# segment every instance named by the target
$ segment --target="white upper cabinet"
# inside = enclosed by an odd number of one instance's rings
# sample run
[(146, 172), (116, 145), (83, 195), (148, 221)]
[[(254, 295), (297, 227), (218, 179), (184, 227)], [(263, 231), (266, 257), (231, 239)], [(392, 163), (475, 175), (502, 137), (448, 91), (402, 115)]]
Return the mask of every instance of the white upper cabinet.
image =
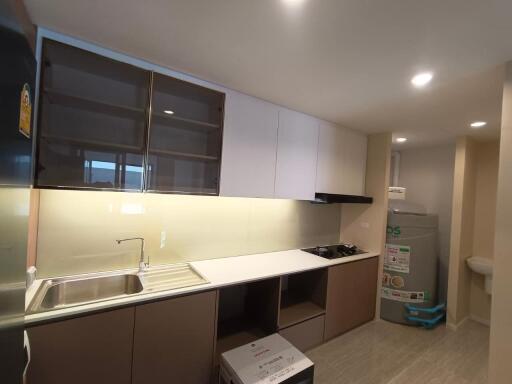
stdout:
[(322, 193), (356, 195), (364, 195), (365, 187), (366, 159), (367, 153), (367, 137), (363, 134), (339, 127), (333, 124), (321, 121), (320, 125), (316, 187), (316, 192)]
[(327, 122), (321, 121), (320, 126), (318, 150), (317, 175), (316, 180), (316, 192), (322, 193), (343, 194), (343, 182), (344, 178), (343, 155), (344, 131), (335, 125)]
[(277, 106), (249, 96), (229, 90), (226, 95), (221, 175), (220, 195), (225, 196), (274, 198), (274, 186), (276, 167), (276, 160), (278, 125), (278, 116), (279, 110)]
[(300, 200), (314, 200), (315, 192), (335, 194), (364, 195), (365, 183), (367, 140), (365, 135), (314, 118), (234, 91), (227, 91), (226, 96), (220, 188), (220, 196), (271, 198), (278, 198)]
[(293, 111), (284, 108), (279, 110), (279, 122), (277, 155), (275, 185), (275, 197), (300, 200), (314, 200), (315, 194), (315, 185), (317, 165), (318, 143), (318, 121), (312, 117)]

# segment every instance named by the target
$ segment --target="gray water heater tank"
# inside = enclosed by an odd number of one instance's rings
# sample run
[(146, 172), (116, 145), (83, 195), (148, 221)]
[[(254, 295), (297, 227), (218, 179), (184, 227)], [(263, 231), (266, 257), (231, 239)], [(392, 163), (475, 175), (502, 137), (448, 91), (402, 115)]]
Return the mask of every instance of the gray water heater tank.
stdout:
[(437, 245), (438, 219), (437, 215), (426, 214), (425, 209), (418, 205), (399, 200), (389, 200), (386, 246), (386, 251), (384, 257), (384, 267), (382, 285), (381, 308), (381, 318), (387, 320), (398, 323), (409, 324), (405, 317), (406, 312), (404, 307), (406, 303), (419, 307), (431, 307), (436, 305), (437, 297), (438, 243)]

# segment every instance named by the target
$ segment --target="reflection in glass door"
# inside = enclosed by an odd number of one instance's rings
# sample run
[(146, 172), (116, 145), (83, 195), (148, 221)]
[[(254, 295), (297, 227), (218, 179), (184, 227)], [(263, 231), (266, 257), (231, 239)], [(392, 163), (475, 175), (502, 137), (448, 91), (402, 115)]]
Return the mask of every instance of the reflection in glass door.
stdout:
[(41, 78), (40, 103), (36, 179), (36, 186), (92, 188), (128, 190), (142, 190), (142, 175), (146, 125), (146, 113), (148, 101), (150, 73), (145, 70), (54, 41), (45, 39), (43, 43)]

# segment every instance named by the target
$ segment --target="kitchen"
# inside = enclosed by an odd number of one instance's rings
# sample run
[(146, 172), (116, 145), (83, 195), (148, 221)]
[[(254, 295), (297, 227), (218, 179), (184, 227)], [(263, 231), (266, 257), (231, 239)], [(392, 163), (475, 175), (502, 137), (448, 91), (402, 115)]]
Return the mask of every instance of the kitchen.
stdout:
[[(8, 252), (25, 253), (17, 268), (17, 297), (23, 284), (24, 310), (17, 307), (11, 331), (17, 350), (3, 361), (23, 355), (12, 367), (13, 383), (21, 372), (26, 383), (144, 383), (151, 382), (216, 383), (227, 378), (225, 371), (244, 353), (239, 349), (274, 337), (311, 365), (303, 372), (282, 382), (313, 382), (313, 363), (315, 382), (347, 382), (354, 379), (329, 370), (324, 360), (344, 355), (340, 346), (329, 358), (323, 353), (339, 340), (381, 326), (381, 282), (383, 276), (392, 151), (396, 149), (396, 134), (390, 131), (368, 132), (347, 128), (279, 102), (258, 97), (156, 63), (163, 61), (140, 54), (128, 54), (105, 42), (75, 36), (79, 34), (52, 27), (53, 9), (42, 10), (33, 2), (15, 2), (16, 18), (34, 45), (18, 42), (27, 58), (33, 52), (32, 68), (21, 74), (23, 112), (28, 114), (29, 124), (15, 121), (13, 131), (2, 139), (7, 147), (20, 149), (7, 163), (17, 165), (2, 172), (2, 209), (7, 219), (2, 225)], [(396, 325), (392, 332), (412, 332), (411, 337), (451, 338), (442, 324), (432, 331)], [(372, 370), (385, 383), (386, 373)], [(13, 168), (18, 179), (10, 183)]]
[[(109, 94), (105, 76), (100, 77), (101, 85), (93, 88), (97, 67), (101, 74), (122, 72), (108, 66), (121, 64), (54, 41), (58, 36), (50, 34), (54, 39), (43, 38), (43, 60), (47, 64), (40, 75), (45, 88), (40, 105), (41, 126), (37, 154), (40, 171), (35, 175), (38, 194), (37, 277), (70, 276), (101, 271), (129, 269), (126, 276), (133, 276), (133, 267), (139, 265), (140, 282), (120, 282), (119, 288), (130, 289), (104, 297), (100, 280), (89, 289), (99, 297), (79, 297), (87, 287), (38, 279), (28, 290), (30, 304), (25, 321), (31, 343), (32, 362), (27, 377), (43, 377), (53, 371), (50, 362), (36, 356), (47, 356), (56, 362), (61, 361), (43, 347), (38, 354), (38, 339), (54, 333), (41, 323), (76, 314), (68, 304), (83, 304), (74, 307), (79, 313), (88, 310), (84, 302), (94, 301), (93, 310), (115, 308), (116, 296), (124, 296), (119, 304), (133, 303), (136, 314), (127, 317), (140, 319), (139, 311), (152, 308), (138, 305), (148, 301), (207, 290), (207, 296), (185, 296), (182, 300), (205, 300), (205, 304), (182, 304), (211, 310), (196, 316), (202, 321), (192, 328), (211, 332), (195, 341), (189, 338), (178, 342), (197, 351), (207, 338), (214, 344), (209, 348), (203, 347), (204, 361), (215, 351), (216, 361), (221, 353), (279, 330), (301, 337), (301, 329), (293, 326), (319, 329), (305, 339), (294, 341), (307, 349), (324, 341), (324, 323), (330, 338), (373, 318), (375, 313), (378, 251), (351, 256), (356, 250), (346, 249), (346, 257), (332, 263), (299, 251), (272, 252), (268, 251), (338, 243), (340, 213), (337, 205), (311, 204), (317, 193), (331, 193), (326, 198), (349, 198), (369, 204), (373, 199), (363, 196), (366, 155), (366, 137), (347, 131), (339, 132), (326, 124), (325, 137), (318, 123), (311, 117), (269, 104), (264, 105), (268, 113), (260, 112), (260, 100), (229, 92), (224, 106), (221, 94), (151, 72), (141, 72), (140, 79), (148, 78), (153, 85), (150, 110), (149, 148), (141, 148), (152, 154), (151, 142), (156, 142), (161, 147), (153, 151), (164, 158), (151, 159), (146, 171), (128, 175), (130, 167), (142, 167), (142, 163), (116, 164), (109, 169), (95, 157), (96, 151), (108, 152), (109, 131), (100, 125), (97, 134), (84, 128), (82, 133), (72, 133), (63, 125), (59, 127), (59, 108), (71, 106), (74, 121), (87, 120), (91, 101)], [(369, 281), (361, 293), (362, 308), (345, 321), (324, 319), (330, 300), (327, 267), (340, 260), (360, 260), (365, 263), (354, 271)], [(201, 374), (189, 382), (205, 382), (211, 374), (207, 364), (201, 371), (196, 358), (188, 363), (174, 356), (171, 366), (168, 355), (159, 348), (140, 353), (147, 362), (133, 362), (132, 380), (146, 381), (150, 372), (159, 373), (154, 381), (170, 379), (180, 370)], [(327, 167), (338, 160), (335, 146), (319, 151), (317, 141), (324, 146), (331, 145), (337, 134), (343, 135), (340, 142), (350, 146), (343, 154), (349, 154), (358, 146), (363, 149), (357, 152), (363, 161), (347, 162), (347, 172), (355, 176), (353, 185), (343, 185), (337, 190), (315, 185), (321, 182), (333, 184), (332, 175), (322, 170), (325, 181), (317, 176), (317, 158)], [(216, 181), (219, 165), (209, 157), (203, 170), (203, 159), (173, 164), (175, 180), (164, 178), (172, 174), (165, 162), (175, 158), (163, 155), (166, 139), (152, 139), (153, 132), (172, 135), (167, 146), (177, 153), (191, 152), (212, 157), (220, 153), (220, 149), (202, 141), (219, 142), (215, 135), (223, 128), (220, 192)], [(193, 326), (193, 313), (182, 313), (177, 327), (167, 326), (167, 341), (164, 332), (153, 333), (160, 340), (151, 340), (148, 332), (159, 324), (146, 324), (147, 330), (137, 336), (138, 320), (134, 330), (133, 353), (137, 355), (139, 337), (150, 345), (171, 345), (186, 324)], [(140, 187), (145, 178), (144, 194), (124, 194), (120, 192), (55, 190), (49, 188), (130, 189), (122, 185), (123, 178)], [(84, 149), (80, 159), (56, 157), (64, 153), (77, 153), (59, 145), (78, 145)], [(92, 66), (74, 75), (70, 84), (65, 84), (68, 67), (78, 72), (77, 63), (88, 63)], [(91, 347), (117, 345), (103, 336), (96, 340), (90, 339)], [(164, 195), (167, 191), (184, 194), (195, 193), (246, 198)], [(67, 358), (71, 376), (79, 368), (71, 363), (70, 347), (61, 350)], [(249, 315), (253, 312), (270, 311), (253, 325)], [(254, 127), (241, 131), (236, 128), (249, 116)], [(257, 165), (261, 178), (249, 173), (246, 162)], [(106, 365), (104, 356), (98, 356), (90, 365), (100, 368)], [(267, 143), (249, 134), (262, 135), (261, 128), (269, 130)], [(82, 366), (85, 346), (82, 341), (76, 362)], [(252, 296), (268, 296), (268, 303), (253, 302)], [(86, 101), (70, 94), (94, 92)], [(250, 152), (243, 147), (258, 141), (261, 145)], [(179, 305), (179, 301), (166, 300), (159, 305)], [(346, 310), (335, 308), (330, 312), (339, 317)], [(217, 117), (219, 110), (226, 113), (225, 124)], [(282, 286), (286, 283), (289, 289), (296, 284), (290, 296)], [(62, 249), (61, 238), (66, 238), (69, 249)], [(170, 83), (161, 86), (168, 94), (157, 88), (158, 81)], [(169, 117), (163, 115), (171, 106), (175, 112)], [(108, 354), (120, 358), (124, 355), (117, 350)], [(162, 366), (155, 366), (158, 355), (163, 357)], [(236, 309), (240, 310), (232, 320), (228, 315)], [(187, 179), (192, 174), (200, 175), (200, 180)], [(197, 118), (203, 110), (215, 112)], [(257, 181), (256, 193), (251, 187), (251, 180)], [(113, 93), (118, 85), (118, 77), (111, 87)], [(206, 132), (195, 133), (207, 123)], [(302, 293), (302, 284), (311, 288)], [(287, 200), (267, 200), (270, 196)], [(351, 284), (359, 284), (355, 274)], [(344, 284), (331, 278), (331, 284)], [(70, 333), (59, 337), (70, 340)], [(162, 176), (152, 170), (163, 169)], [(83, 137), (67, 139), (70, 134)], [(93, 246), (90, 241), (91, 234), (96, 240)], [(241, 309), (235, 305), (246, 300)], [(132, 142), (144, 142), (143, 136)], [(119, 126), (124, 133), (129, 127)], [(47, 137), (56, 138), (54, 145)], [(48, 77), (54, 83), (46, 85)]]

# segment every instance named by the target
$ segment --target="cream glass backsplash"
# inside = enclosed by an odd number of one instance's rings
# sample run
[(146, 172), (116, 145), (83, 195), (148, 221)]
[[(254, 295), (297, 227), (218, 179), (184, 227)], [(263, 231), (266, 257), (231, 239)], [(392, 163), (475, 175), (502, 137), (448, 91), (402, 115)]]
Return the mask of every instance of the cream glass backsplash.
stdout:
[(134, 267), (138, 266), (140, 242), (127, 242), (117, 245), (116, 239), (131, 237), (144, 237), (146, 241), (146, 252), (152, 265), (191, 261), (300, 248), (339, 241), (340, 206), (336, 204), (330, 205), (319, 205), (292, 200), (235, 198), (110, 192), (41, 190), (40, 199), (37, 257), (38, 277), (49, 277)]
[(0, 186), (0, 221), (0, 305), (6, 310), (2, 314), (9, 315), (9, 311), (13, 310), (12, 314), (18, 315), (21, 310), (14, 305), (18, 302), (11, 302), (7, 301), (12, 295), (16, 295), (15, 291), (20, 289), (20, 279), (22, 287), (24, 282), (24, 277), (23, 272), (26, 266), (26, 259), (22, 256), (26, 254), (27, 246), (27, 230), (29, 211), (29, 198), (30, 192), (29, 188), (21, 188)]

